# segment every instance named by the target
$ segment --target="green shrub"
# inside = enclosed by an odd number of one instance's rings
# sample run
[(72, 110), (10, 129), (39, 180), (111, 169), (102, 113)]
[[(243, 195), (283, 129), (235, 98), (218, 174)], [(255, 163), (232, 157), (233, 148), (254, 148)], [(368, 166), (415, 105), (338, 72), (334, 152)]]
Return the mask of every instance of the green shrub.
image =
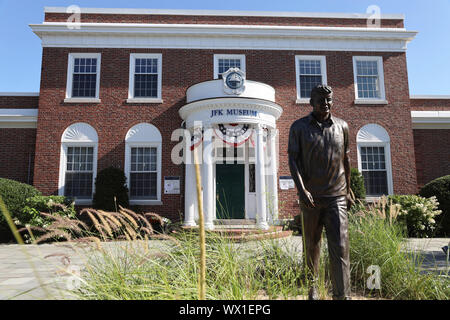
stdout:
[(388, 197), (388, 201), (392, 201), (393, 204), (400, 204), (400, 211), (397, 220), (405, 225), (406, 225), (407, 231), (409, 237), (432, 237), (435, 233), (436, 225), (435, 216), (438, 216), (441, 212), (438, 208), (438, 204), (436, 197), (426, 198), (415, 195), (394, 195)]
[(109, 211), (118, 211), (119, 205), (126, 208), (129, 206), (128, 189), (126, 185), (126, 178), (124, 173), (121, 169), (110, 167), (100, 171), (96, 177), (95, 186), (95, 193), (93, 199), (93, 204), (94, 208)]
[(361, 173), (356, 168), (352, 168), (351, 170), (350, 187), (354, 194), (356, 199), (359, 199), (364, 200), (366, 196), (366, 192), (364, 183), (364, 179)]
[[(37, 189), (30, 185), (22, 183), (12, 180), (0, 178), (0, 195), (9, 211), (13, 220), (16, 224), (20, 224), (22, 220), (26, 220), (26, 214), (24, 217), (23, 210), (25, 203), (26, 199), (41, 194)], [(3, 240), (12, 240), (12, 232), (10, 231), (3, 214), (0, 214), (0, 238)]]
[(437, 229), (436, 227), (436, 235), (447, 237), (450, 236), (450, 174), (436, 179), (430, 182), (423, 187), (420, 191), (420, 195), (423, 197), (430, 197), (435, 196), (439, 204), (439, 208), (443, 213), (436, 218)]
[[(73, 199), (63, 196), (34, 196), (26, 200), (23, 212), (24, 219), (21, 221), (23, 225), (29, 225), (33, 227), (46, 228), (52, 224), (56, 220), (46, 215), (66, 217), (72, 219), (76, 219), (76, 212)], [(31, 239), (29, 234), (25, 232), (24, 237), (26, 243), (31, 243)], [(42, 233), (35, 229), (33, 232), (36, 237)], [(58, 236), (49, 239), (53, 240), (58, 240)]]
[(28, 224), (33, 226), (42, 227), (44, 228), (51, 224), (54, 220), (41, 214), (41, 212), (50, 214), (55, 215), (67, 217), (72, 219), (76, 217), (76, 212), (73, 199), (63, 196), (35, 196), (27, 199), (23, 211), (24, 216), (27, 216), (26, 220), (23, 221), (23, 224)]

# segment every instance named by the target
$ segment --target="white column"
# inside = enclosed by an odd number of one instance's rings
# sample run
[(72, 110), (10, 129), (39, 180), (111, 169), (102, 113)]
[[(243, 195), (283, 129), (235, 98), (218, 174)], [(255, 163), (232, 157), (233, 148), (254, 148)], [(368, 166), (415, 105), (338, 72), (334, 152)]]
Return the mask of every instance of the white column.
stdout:
[(257, 227), (266, 231), (269, 227), (267, 221), (267, 209), (266, 196), (265, 173), (264, 153), (263, 138), (263, 130), (262, 126), (258, 124), (256, 128), (256, 139), (255, 154), (256, 158), (255, 169), (256, 194), (257, 200)]
[(270, 190), (272, 201), (272, 213), (271, 220), (272, 218), (272, 223), (276, 220), (278, 220), (278, 213), (279, 215), (278, 208), (278, 178), (277, 173), (278, 165), (277, 160), (278, 162), (278, 151), (276, 147), (276, 141), (278, 133), (276, 129), (272, 129), (269, 131), (270, 147), (269, 157), (270, 161), (270, 186), (271, 190)]
[(215, 217), (214, 206), (215, 197), (214, 192), (214, 187), (213, 183), (214, 179), (213, 174), (213, 155), (212, 130), (211, 126), (204, 126), (203, 145), (203, 151), (202, 174), (203, 198), (204, 208), (204, 212), (205, 230), (213, 230), (214, 226), (213, 221)]
[(193, 159), (193, 153), (191, 150), (191, 139), (184, 139), (186, 140), (184, 152), (185, 156), (184, 158), (185, 160), (185, 217), (184, 226), (188, 226), (191, 227), (196, 226), (195, 218), (195, 214), (198, 209), (196, 189), (196, 184), (195, 167)]

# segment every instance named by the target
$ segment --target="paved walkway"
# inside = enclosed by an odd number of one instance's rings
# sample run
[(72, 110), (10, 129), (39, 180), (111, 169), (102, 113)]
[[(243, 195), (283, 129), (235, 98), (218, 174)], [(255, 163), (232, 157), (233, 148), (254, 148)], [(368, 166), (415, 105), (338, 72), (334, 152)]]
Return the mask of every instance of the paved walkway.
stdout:
[[(66, 244), (56, 244), (32, 245), (21, 246), (17, 245), (0, 245), (0, 299), (75, 299), (67, 291), (77, 283), (75, 275), (79, 274), (86, 262), (86, 257), (95, 254), (95, 250), (84, 245)], [(424, 254), (425, 260), (423, 266), (423, 271), (429, 272), (448, 271), (446, 256), (440, 247), (449, 244), (450, 239), (408, 239), (407, 249), (420, 251)], [(148, 243), (151, 250), (164, 250), (169, 249), (170, 241), (153, 240)], [(294, 236), (277, 241), (284, 241), (286, 245), (292, 246), (301, 252), (301, 237)], [(124, 241), (102, 244), (103, 247), (113, 250), (125, 245)], [(251, 246), (253, 242), (239, 245)]]

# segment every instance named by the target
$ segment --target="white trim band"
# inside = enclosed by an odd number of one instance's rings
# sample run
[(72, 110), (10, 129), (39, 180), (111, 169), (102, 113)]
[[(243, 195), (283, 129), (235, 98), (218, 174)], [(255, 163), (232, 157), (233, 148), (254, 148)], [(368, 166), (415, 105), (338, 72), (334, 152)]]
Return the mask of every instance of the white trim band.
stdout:
[(413, 129), (450, 129), (450, 111), (411, 111), (412, 125)]
[(37, 122), (38, 110), (39, 109), (0, 109), (0, 122)]

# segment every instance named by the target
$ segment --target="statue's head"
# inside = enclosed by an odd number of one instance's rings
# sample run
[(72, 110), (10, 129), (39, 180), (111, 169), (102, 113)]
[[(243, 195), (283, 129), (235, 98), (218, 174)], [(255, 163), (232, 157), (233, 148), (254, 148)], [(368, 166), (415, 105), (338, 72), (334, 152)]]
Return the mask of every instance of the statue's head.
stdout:
[(324, 118), (328, 117), (331, 111), (331, 108), (333, 104), (332, 98), (333, 94), (332, 87), (325, 85), (318, 85), (312, 89), (311, 94), (310, 103), (313, 108), (313, 112), (320, 115)]

